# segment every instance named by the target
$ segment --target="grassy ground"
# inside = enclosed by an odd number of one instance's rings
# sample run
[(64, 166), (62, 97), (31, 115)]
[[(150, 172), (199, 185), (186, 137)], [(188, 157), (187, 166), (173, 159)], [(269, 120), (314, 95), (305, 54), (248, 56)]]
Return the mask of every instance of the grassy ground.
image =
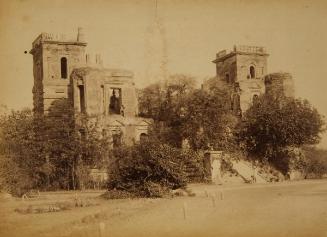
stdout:
[(91, 200), (92, 205), (85, 207), (74, 207), (70, 210), (47, 213), (23, 214), (13, 211), (17, 209), (25, 209), (29, 206), (47, 205), (56, 202), (69, 202), (73, 203), (76, 198), (76, 194), (72, 192), (52, 193), (42, 193), (40, 200), (28, 200), (2, 201), (1, 208), (0, 236), (45, 236), (54, 237), (67, 236), (96, 237), (113, 236), (117, 237), (138, 236), (258, 236), (288, 236), (307, 236), (327, 237), (327, 180), (316, 180), (314, 181), (288, 182), (273, 184), (261, 185), (257, 184), (237, 185), (226, 185), (222, 186), (197, 184), (191, 185), (191, 189), (196, 193), (196, 197), (179, 197), (171, 199), (102, 200), (98, 197), (100, 192), (77, 192), (77, 199)]

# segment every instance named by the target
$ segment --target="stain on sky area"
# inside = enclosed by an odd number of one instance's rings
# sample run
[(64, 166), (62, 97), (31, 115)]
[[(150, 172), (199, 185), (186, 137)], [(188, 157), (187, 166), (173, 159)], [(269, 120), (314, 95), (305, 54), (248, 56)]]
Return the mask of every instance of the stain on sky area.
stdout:
[(23, 15), (22, 17), (22, 21), (26, 23), (30, 22), (31, 18), (29, 15)]
[(166, 33), (165, 26), (163, 20), (159, 15), (159, 8), (158, 3), (156, 0), (154, 10), (154, 17), (151, 25), (147, 28), (145, 38), (145, 56), (147, 63), (146, 62), (145, 76), (148, 82), (160, 81), (163, 82), (167, 80), (168, 72), (167, 63), (168, 65), (167, 44)]

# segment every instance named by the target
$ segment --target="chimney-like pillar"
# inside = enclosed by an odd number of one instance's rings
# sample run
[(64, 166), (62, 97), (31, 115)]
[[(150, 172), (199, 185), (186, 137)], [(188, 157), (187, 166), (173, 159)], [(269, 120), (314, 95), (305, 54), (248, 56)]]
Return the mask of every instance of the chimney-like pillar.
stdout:
[(82, 27), (78, 27), (77, 41), (80, 42), (86, 42), (85, 39), (84, 29)]
[(86, 64), (88, 65), (92, 65), (93, 64), (92, 55), (88, 53), (86, 55)]
[(95, 57), (96, 63), (97, 65), (102, 66), (103, 66), (103, 62), (101, 56), (101, 54), (96, 54), (96, 59)]

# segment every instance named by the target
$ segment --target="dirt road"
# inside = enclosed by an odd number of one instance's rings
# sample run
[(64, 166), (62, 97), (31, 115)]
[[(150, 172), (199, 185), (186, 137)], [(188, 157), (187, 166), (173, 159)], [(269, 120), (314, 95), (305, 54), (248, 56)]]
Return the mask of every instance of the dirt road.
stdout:
[[(16, 204), (7, 205), (5, 211), (6, 219), (2, 221), (0, 226), (3, 230), (3, 236), (53, 236), (124, 237), (133, 236), (137, 237), (148, 236), (237, 236), (284, 236), (327, 237), (327, 180), (319, 180), (277, 184), (257, 185), (222, 186), (208, 185), (190, 185), (197, 197), (180, 197), (172, 199), (149, 199), (127, 200), (99, 200), (99, 206), (80, 208), (56, 213), (34, 214), (20, 214), (12, 211)], [(99, 195), (94, 193), (93, 196)]]

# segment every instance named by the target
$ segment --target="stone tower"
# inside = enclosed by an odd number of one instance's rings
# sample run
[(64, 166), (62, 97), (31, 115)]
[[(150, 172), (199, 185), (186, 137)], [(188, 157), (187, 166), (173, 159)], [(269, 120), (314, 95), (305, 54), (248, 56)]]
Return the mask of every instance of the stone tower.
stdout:
[(84, 34), (82, 28), (78, 28), (77, 38), (72, 40), (66, 40), (64, 36), (59, 37), (53, 34), (41, 33), (32, 44), (32, 48), (30, 52), (33, 56), (33, 72), (34, 76), (33, 97), (34, 111), (40, 114), (47, 113), (54, 102), (59, 99), (67, 99), (71, 93), (70, 78), (70, 74), (74, 68), (85, 65), (86, 61), (85, 49), (87, 44), (84, 38)]
[(272, 98), (276, 99), (282, 97), (294, 97), (294, 92), (295, 94), (294, 87), (294, 83), (291, 73), (286, 73), (281, 72), (277, 73), (273, 73), (266, 75), (264, 79), (265, 85), (265, 91), (266, 95), (271, 97)]
[(255, 99), (257, 97), (261, 94), (265, 93), (264, 76), (267, 72), (267, 61), (268, 55), (264, 47), (242, 46), (234, 46), (234, 49), (230, 52), (223, 50), (216, 54), (216, 59), (212, 62), (216, 64), (216, 73), (218, 81), (229, 87), (231, 92), (231, 108), (236, 113), (241, 113), (246, 111), (251, 105)]

